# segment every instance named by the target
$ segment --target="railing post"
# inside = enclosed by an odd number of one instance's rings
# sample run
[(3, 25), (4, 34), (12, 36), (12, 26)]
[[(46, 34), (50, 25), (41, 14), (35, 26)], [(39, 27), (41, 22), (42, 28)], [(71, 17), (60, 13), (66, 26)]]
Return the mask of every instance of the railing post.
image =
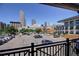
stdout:
[(31, 56), (34, 56), (34, 43), (31, 43)]
[(66, 39), (65, 51), (65, 56), (69, 56), (69, 38)]

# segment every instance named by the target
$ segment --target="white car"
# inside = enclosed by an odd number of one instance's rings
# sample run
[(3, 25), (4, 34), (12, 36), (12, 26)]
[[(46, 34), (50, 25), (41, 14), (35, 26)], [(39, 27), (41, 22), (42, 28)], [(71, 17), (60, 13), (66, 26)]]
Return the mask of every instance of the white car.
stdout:
[(12, 38), (15, 38), (15, 35), (12, 35)]
[(5, 42), (6, 41), (9, 40), (9, 37), (4, 37)]
[(5, 38), (10, 39), (9, 35), (8, 37)]
[(5, 40), (3, 37), (2, 41), (4, 42)]

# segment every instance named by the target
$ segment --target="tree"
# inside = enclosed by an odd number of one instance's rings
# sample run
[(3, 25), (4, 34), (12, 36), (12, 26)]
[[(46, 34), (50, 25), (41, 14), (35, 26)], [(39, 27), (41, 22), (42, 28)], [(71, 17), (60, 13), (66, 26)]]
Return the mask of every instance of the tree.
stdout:
[(36, 30), (30, 29), (26, 29), (26, 32), (34, 32)]
[(29, 32), (34, 32), (34, 30), (33, 29), (29, 29)]
[(27, 32), (29, 32), (29, 29), (24, 30)]
[(20, 31), (21, 33), (25, 33), (26, 31), (25, 27), (24, 29), (23, 27)]
[(38, 28), (34, 31), (37, 31), (35, 32), (39, 34), (39, 33), (43, 31), (39, 28)]
[(16, 34), (18, 31), (18, 29), (16, 29), (12, 26), (8, 25), (4, 28), (0, 29), (0, 35), (1, 35), (4, 34), (2, 35), (9, 34)]
[(5, 31), (7, 32), (5, 33), (12, 34), (16, 34), (18, 31), (18, 29), (16, 29), (12, 26), (8, 26), (10, 27), (7, 27)]
[(1, 28), (0, 31), (0, 35), (2, 35), (3, 30)]

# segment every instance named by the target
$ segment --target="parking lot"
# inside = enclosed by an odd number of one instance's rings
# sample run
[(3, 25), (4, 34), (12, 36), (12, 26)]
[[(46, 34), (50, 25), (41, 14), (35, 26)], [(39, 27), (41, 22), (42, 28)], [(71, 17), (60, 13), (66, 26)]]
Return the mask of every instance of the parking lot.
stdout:
[(19, 47), (28, 46), (32, 44), (30, 43), (35, 43), (37, 45), (38, 44), (42, 44), (42, 40), (49, 40), (53, 42), (64, 40), (66, 39), (59, 37), (61, 38), (53, 38), (53, 35), (39, 34), (42, 35), (42, 38), (34, 38), (34, 35), (36, 34), (32, 34), (30, 35), (16, 35), (15, 38), (14, 38), (8, 42), (0, 46), (0, 50), (4, 49), (15, 48)]
[(0, 45), (2, 45), (6, 43), (16, 37), (14, 36), (16, 35), (4, 35), (0, 36)]

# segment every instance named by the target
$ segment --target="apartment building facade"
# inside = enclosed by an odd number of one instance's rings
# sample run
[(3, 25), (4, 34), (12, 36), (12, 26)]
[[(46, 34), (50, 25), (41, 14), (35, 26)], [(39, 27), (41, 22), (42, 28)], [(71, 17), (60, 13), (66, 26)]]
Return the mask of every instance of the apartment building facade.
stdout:
[(64, 24), (64, 33), (66, 38), (74, 38), (72, 37), (77, 38), (79, 37), (79, 15), (76, 16), (72, 17), (62, 20), (58, 21), (59, 22), (63, 22)]
[(21, 26), (20, 22), (15, 22), (11, 21), (10, 24), (12, 26), (16, 29), (22, 28), (21, 27)]

